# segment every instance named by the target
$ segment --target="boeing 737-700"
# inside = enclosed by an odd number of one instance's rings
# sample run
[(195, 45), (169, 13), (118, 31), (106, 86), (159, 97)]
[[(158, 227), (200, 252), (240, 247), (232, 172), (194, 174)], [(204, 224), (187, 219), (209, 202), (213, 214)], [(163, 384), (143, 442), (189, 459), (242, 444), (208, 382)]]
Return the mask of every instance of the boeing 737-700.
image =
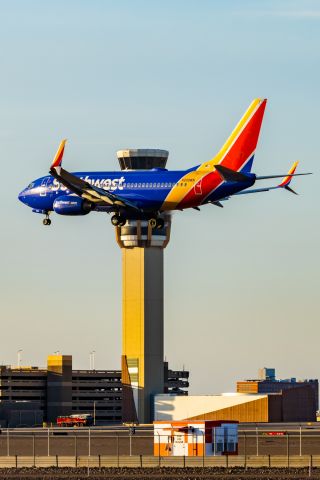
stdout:
[[(294, 175), (306, 175), (306, 173), (295, 174), (298, 162), (294, 162), (287, 175), (258, 176), (251, 171), (267, 99), (255, 99), (251, 104), (224, 145), (213, 159), (186, 170), (172, 171), (157, 168), (149, 170), (124, 170), (120, 172), (80, 172), (70, 173), (61, 166), (65, 147), (66, 140), (62, 141), (51, 165), (49, 175), (33, 180), (19, 195), (19, 199), (36, 213), (45, 214), (44, 225), (50, 225), (49, 213), (54, 212), (63, 215), (85, 215), (92, 211), (112, 213), (111, 221), (114, 226), (123, 226), (128, 219), (140, 219), (147, 220), (152, 228), (163, 228), (164, 222), (161, 213), (190, 208), (199, 209), (202, 205), (211, 204), (222, 207), (222, 202), (234, 195), (258, 193), (276, 189), (285, 189), (295, 194), (289, 185)], [(284, 178), (277, 186), (250, 189), (257, 180)]]

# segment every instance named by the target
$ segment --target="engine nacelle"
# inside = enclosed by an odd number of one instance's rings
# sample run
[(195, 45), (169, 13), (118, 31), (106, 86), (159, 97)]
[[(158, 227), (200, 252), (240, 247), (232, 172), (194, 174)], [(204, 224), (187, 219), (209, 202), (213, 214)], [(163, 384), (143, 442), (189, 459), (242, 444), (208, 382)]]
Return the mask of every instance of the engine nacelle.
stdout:
[(85, 215), (89, 213), (93, 209), (92, 205), (88, 200), (75, 196), (71, 196), (65, 195), (67, 196), (61, 196), (56, 199), (53, 204), (53, 209), (57, 214), (64, 215), (74, 216), (79, 215)]

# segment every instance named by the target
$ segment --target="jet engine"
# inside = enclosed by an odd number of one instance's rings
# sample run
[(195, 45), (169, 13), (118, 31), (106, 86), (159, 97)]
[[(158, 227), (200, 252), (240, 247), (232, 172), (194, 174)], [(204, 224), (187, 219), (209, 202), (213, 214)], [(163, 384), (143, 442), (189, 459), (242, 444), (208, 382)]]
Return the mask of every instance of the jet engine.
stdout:
[(64, 215), (72, 216), (81, 215), (85, 215), (89, 213), (93, 208), (92, 204), (87, 200), (81, 198), (77, 196), (65, 195), (67, 196), (61, 196), (56, 199), (53, 204), (53, 209), (57, 214)]

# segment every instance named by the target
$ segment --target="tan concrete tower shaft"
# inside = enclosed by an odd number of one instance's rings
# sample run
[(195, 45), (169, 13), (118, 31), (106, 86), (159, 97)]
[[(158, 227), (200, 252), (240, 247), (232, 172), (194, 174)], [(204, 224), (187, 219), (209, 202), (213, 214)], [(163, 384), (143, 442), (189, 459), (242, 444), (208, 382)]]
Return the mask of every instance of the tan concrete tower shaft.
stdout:
[(152, 401), (155, 394), (163, 392), (164, 388), (164, 359), (163, 346), (164, 332), (163, 309), (163, 291), (164, 287), (163, 274), (163, 250), (169, 241), (171, 222), (170, 217), (166, 217), (164, 228), (160, 229), (152, 229), (147, 221), (135, 220), (128, 220), (125, 226), (116, 228), (117, 241), (122, 250), (123, 299), (122, 306), (123, 317), (122, 332), (122, 373), (123, 395), (123, 421), (137, 421), (141, 423), (148, 423), (153, 420)]

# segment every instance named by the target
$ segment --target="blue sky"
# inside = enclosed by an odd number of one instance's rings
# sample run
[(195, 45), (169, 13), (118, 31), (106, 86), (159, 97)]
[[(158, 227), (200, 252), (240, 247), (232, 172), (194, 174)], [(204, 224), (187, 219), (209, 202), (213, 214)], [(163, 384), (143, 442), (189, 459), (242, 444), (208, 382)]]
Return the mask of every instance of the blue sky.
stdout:
[(318, 357), (319, 319), (318, 293), (319, 277), (319, 172), (318, 165), (320, 57), (320, 6), (316, 1), (160, 1), (31, 1), (1, 1), (0, 149), (2, 178), (0, 194), (1, 318), (4, 331), (0, 360), (8, 364), (16, 362), (16, 351), (22, 347), (23, 364), (44, 364), (47, 354), (57, 350), (74, 356), (74, 367), (88, 368), (90, 350), (96, 350), (97, 368), (119, 368), (121, 351), (121, 254), (116, 244), (108, 216), (93, 214), (79, 219), (54, 216), (52, 228), (43, 228), (42, 219), (17, 201), (17, 193), (33, 179), (45, 174), (61, 138), (68, 138), (64, 162), (67, 169), (118, 170), (116, 150), (131, 147), (167, 148), (170, 152), (168, 168), (185, 168), (213, 157), (254, 96), (269, 98), (254, 167), (258, 174), (285, 173), (294, 160), (300, 159), (300, 171), (314, 171), (314, 176), (294, 180), (294, 186), (301, 195), (296, 197), (282, 191), (232, 199), (221, 209), (208, 206), (199, 213), (193, 210), (174, 215), (172, 239), (165, 253), (165, 353), (172, 367), (191, 369), (191, 393), (232, 391), (236, 380), (255, 376), (259, 366), (275, 366), (281, 377), (319, 377)]

